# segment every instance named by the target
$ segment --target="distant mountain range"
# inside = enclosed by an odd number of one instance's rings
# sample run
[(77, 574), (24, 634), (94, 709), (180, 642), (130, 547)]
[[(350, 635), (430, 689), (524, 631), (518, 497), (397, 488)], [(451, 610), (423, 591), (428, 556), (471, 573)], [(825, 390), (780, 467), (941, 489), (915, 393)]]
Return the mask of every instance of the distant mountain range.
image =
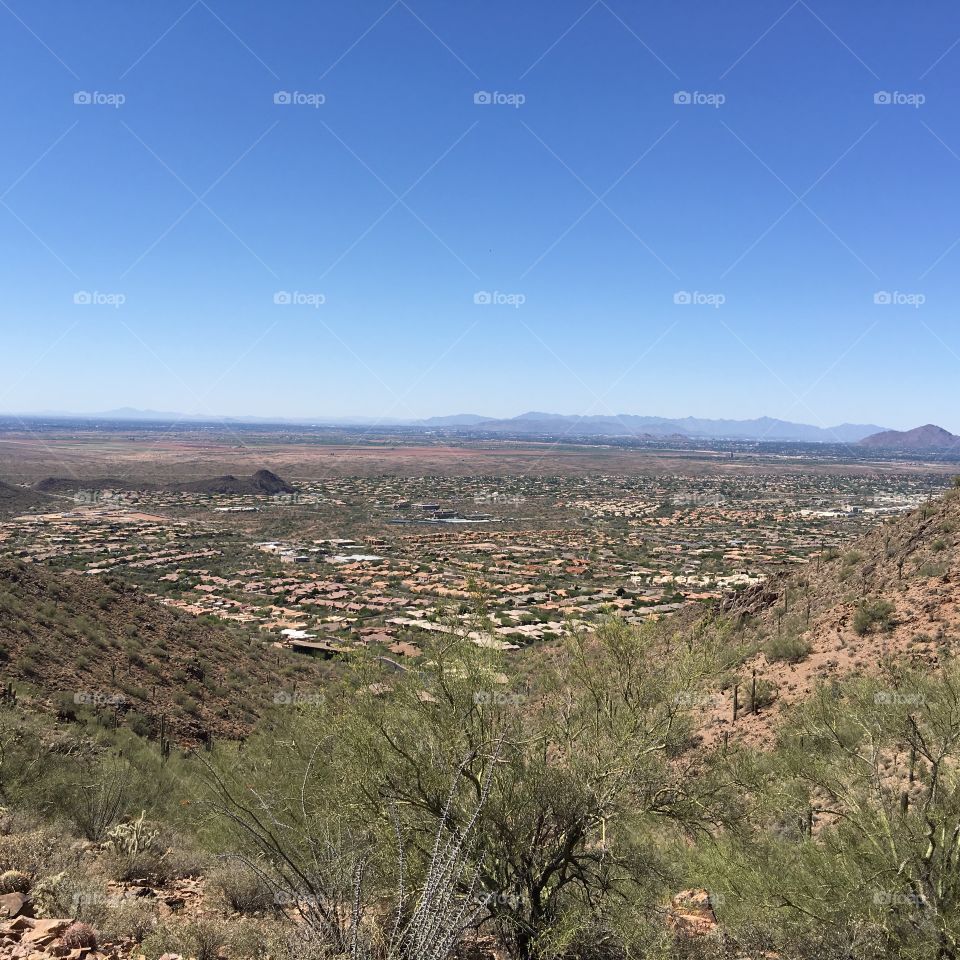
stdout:
[(495, 418), (474, 414), (462, 414), (415, 419), (359, 417), (272, 418), (262, 417), (221, 417), (123, 408), (94, 414), (47, 413), (35, 416), (113, 421), (180, 423), (278, 424), (351, 427), (402, 427), (427, 430), (447, 429), (465, 432), (511, 436), (627, 437), (650, 438), (680, 437), (693, 439), (843, 443), (857, 443), (873, 435), (891, 431), (876, 424), (843, 424), (825, 428), (766, 417), (744, 420), (695, 418), (671, 418), (625, 414), (588, 416), (566, 415), (534, 411), (511, 418)]
[(960, 453), (960, 437), (954, 435), (939, 426), (929, 424), (907, 431), (883, 431), (867, 437), (860, 441), (860, 446), (883, 450), (894, 450), (906, 452), (941, 452), (951, 450)]
[(472, 429), (482, 432), (506, 434), (622, 437), (626, 436), (659, 438), (673, 436), (689, 438), (841, 443), (854, 443), (883, 429), (873, 425), (842, 424), (828, 429), (765, 417), (748, 420), (685, 418), (669, 418), (631, 415), (603, 416), (568, 416), (538, 412), (530, 412), (511, 419), (481, 421), (473, 424)]

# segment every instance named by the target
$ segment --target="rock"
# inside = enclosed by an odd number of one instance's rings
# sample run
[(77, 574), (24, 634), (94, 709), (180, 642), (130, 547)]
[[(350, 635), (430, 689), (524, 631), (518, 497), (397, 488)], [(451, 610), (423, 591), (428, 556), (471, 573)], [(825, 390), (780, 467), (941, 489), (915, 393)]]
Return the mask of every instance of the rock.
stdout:
[(46, 918), (32, 921), (32, 929), (24, 935), (24, 942), (37, 943), (43, 941), (43, 945), (64, 932), (73, 922), (70, 918), (63, 919)]
[(29, 897), (25, 894), (21, 893), (10, 893), (8, 894), (0, 895), (0, 917), (14, 918), (22, 916), (28, 916), (32, 915), (32, 904)]
[(125, 897), (140, 898), (155, 897), (156, 893), (151, 887), (147, 886), (136, 885), (128, 888), (123, 895)]
[(668, 924), (675, 932), (688, 936), (701, 936), (712, 933), (718, 926), (709, 891), (702, 889), (693, 889), (680, 892), (672, 898), (668, 918)]
[(57, 938), (52, 935), (42, 935), (30, 936), (25, 937), (25, 942), (27, 942), (33, 947), (46, 948), (51, 946)]

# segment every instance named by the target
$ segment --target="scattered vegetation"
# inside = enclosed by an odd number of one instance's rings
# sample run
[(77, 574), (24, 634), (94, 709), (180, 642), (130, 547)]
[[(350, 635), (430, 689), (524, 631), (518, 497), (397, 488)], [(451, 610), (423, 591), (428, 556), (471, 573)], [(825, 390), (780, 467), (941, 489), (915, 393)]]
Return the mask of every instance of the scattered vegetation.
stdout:
[(783, 661), (791, 663), (798, 663), (806, 659), (810, 654), (812, 647), (808, 639), (799, 634), (785, 633), (779, 636), (772, 637), (763, 648), (767, 658), (772, 662)]
[(864, 601), (857, 606), (853, 617), (852, 628), (859, 635), (863, 635), (873, 631), (886, 631), (892, 629), (894, 622), (895, 605), (890, 601), (883, 599)]

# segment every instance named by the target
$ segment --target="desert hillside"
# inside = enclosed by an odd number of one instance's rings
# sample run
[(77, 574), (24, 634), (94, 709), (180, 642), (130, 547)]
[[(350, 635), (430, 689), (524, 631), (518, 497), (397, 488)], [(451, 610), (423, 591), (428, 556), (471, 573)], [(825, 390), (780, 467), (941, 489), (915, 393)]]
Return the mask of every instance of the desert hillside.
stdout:
[[(407, 847), (409, 882), (419, 897), (446, 890), (437, 911), (480, 907), (449, 956), (490, 960), (778, 957), (784, 960), (873, 960), (917, 943), (916, 960), (950, 957), (958, 917), (953, 852), (931, 863), (929, 839), (954, 830), (953, 788), (960, 674), (956, 661), (960, 501), (959, 488), (788, 575), (731, 595), (720, 607), (634, 626), (612, 617), (595, 630), (529, 650), (519, 673), (498, 653), (460, 638), (439, 640), (415, 671), (345, 661), (323, 693), (268, 712), (272, 690), (307, 689), (313, 661), (275, 662), (276, 652), (157, 604), (126, 584), (13, 562), (0, 566), (0, 642), (18, 699), (0, 704), (7, 810), (0, 815), (0, 947), (19, 957), (275, 957), (285, 960), (347, 955), (351, 901), (372, 943), (396, 894), (396, 839)], [(159, 716), (183, 748), (214, 738), (210, 750), (157, 750)], [(456, 853), (432, 862), (433, 836), (457, 838)], [(352, 884), (357, 862), (369, 871), (367, 900)], [(303, 902), (341, 911), (333, 923), (300, 908)], [(541, 946), (559, 931), (571, 941), (562, 953)], [(551, 887), (551, 871), (577, 879)], [(890, 846), (873, 842), (879, 829), (891, 838)]]
[[(877, 675), (886, 663), (921, 666), (933, 670), (960, 649), (960, 490), (955, 490), (904, 516), (892, 520), (842, 551), (826, 551), (816, 561), (788, 576), (770, 579), (728, 599), (722, 605), (723, 616), (733, 617), (735, 638), (747, 651), (740, 673), (738, 721), (732, 724), (733, 692), (728, 689), (710, 721), (710, 740), (726, 733), (758, 742), (768, 736), (783, 709), (810, 696), (817, 684), (860, 675)], [(755, 713), (749, 709), (754, 670), (764, 688), (765, 705)]]
[(151, 599), (121, 581), (52, 572), (38, 565), (4, 562), (0, 566), (0, 650), (6, 679), (21, 690), (21, 696), (35, 696), (40, 704), (65, 716), (88, 709), (109, 716), (149, 736), (156, 736), (164, 718), (168, 737), (188, 744), (213, 738), (245, 736), (261, 711), (283, 691), (308, 682), (315, 664), (298, 657), (295, 665), (257, 639), (181, 613)]

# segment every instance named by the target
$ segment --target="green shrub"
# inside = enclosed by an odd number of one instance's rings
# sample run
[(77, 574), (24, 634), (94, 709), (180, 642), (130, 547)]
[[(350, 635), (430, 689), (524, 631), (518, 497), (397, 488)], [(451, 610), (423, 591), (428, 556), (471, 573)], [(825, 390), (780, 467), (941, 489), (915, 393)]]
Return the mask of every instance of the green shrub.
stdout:
[(127, 794), (130, 778), (129, 764), (121, 760), (108, 759), (102, 763), (85, 764), (79, 769), (62, 769), (60, 782), (55, 792), (55, 801), (60, 811), (77, 830), (88, 840), (98, 842), (104, 839), (108, 832), (123, 816), (127, 808)]
[(275, 902), (274, 892), (257, 871), (243, 863), (235, 860), (228, 860), (209, 876), (207, 889), (211, 891), (230, 909), (236, 912), (246, 914), (263, 912), (273, 909)]
[(25, 893), (29, 891), (31, 886), (31, 877), (26, 873), (19, 870), (6, 870), (0, 876), (0, 893)]
[(865, 601), (860, 604), (855, 612), (852, 625), (855, 632), (859, 635), (863, 635), (874, 630), (890, 631), (894, 624), (893, 615), (896, 609), (892, 602), (880, 599), (872, 601)]
[(786, 633), (780, 636), (771, 638), (764, 647), (764, 651), (768, 660), (772, 662), (781, 661), (791, 663), (797, 663), (807, 659), (812, 649), (810, 642), (805, 638), (799, 635)]
[(227, 944), (229, 938), (226, 924), (220, 919), (209, 917), (198, 917), (185, 922), (177, 922), (169, 921), (158, 926), (141, 944), (141, 950), (148, 960), (156, 960), (164, 954), (173, 953), (191, 957), (197, 960), (218, 960)]
[(99, 924), (99, 928), (106, 940), (131, 939), (137, 943), (142, 942), (156, 928), (158, 920), (155, 910), (139, 900), (122, 900), (119, 904), (108, 908)]

